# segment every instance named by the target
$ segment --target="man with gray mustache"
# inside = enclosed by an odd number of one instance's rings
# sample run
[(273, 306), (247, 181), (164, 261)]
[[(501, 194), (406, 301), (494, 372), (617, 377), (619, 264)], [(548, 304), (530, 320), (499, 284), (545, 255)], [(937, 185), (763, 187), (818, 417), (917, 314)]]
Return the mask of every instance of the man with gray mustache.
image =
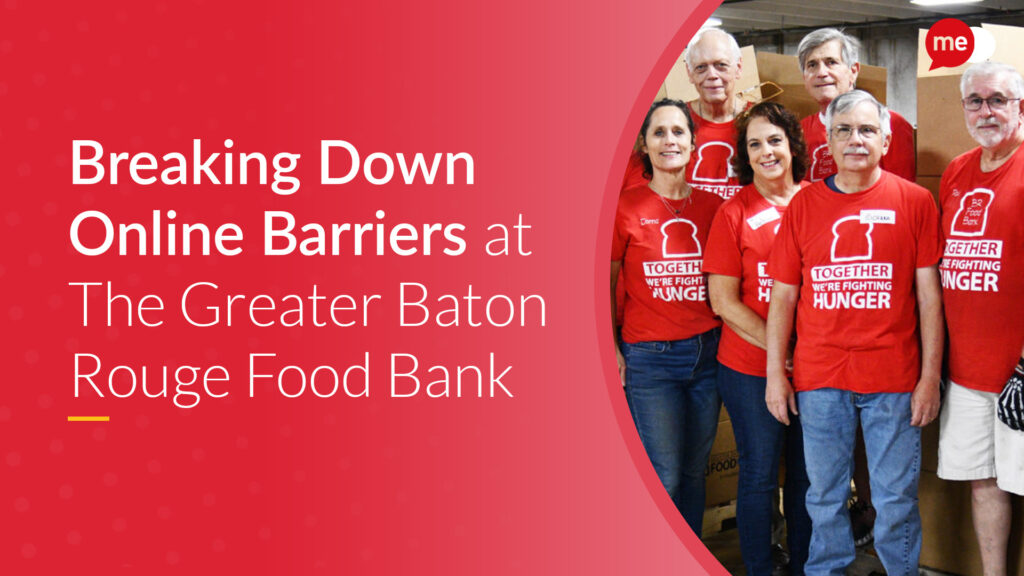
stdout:
[(941, 416), (938, 477), (972, 482), (972, 514), (985, 576), (1005, 576), (1011, 519), (1010, 493), (1024, 494), (1024, 431), (1012, 429), (998, 417), (997, 400), (1004, 387), (1024, 377), (1024, 229), (1020, 222), (1024, 209), (1024, 102), (1024, 80), (1016, 69), (1006, 64), (987, 62), (971, 66), (962, 76), (960, 87), (966, 124), (970, 135), (980, 146), (954, 159), (945, 170), (940, 187), (942, 224), (946, 239), (941, 271), (945, 312), (950, 340), (949, 374), (950, 384)]
[[(938, 209), (928, 190), (880, 169), (880, 160), (892, 141), (889, 111), (864, 91), (854, 90), (834, 98), (825, 114), (829, 144), (839, 172), (801, 190), (786, 209), (766, 268), (774, 279), (767, 322), (767, 406), (779, 422), (789, 425), (789, 413), (800, 414), (807, 472), (810, 482), (805, 504), (813, 525), (806, 576), (841, 576), (857, 556), (847, 508), (857, 426), (862, 425), (876, 511), (875, 549), (889, 576), (917, 576), (921, 541), (921, 522), (916, 500), (920, 466), (920, 428), (938, 416), (943, 330), (938, 262), (941, 254)], [(797, 313), (792, 386), (786, 375), (786, 357)]]

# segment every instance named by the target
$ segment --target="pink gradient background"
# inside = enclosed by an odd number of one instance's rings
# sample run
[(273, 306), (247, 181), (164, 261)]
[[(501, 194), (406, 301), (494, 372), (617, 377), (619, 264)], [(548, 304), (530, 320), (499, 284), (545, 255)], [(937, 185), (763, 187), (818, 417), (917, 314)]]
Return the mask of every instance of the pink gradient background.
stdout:
[[(676, 514), (640, 447), (614, 374), (606, 282), (614, 199), (634, 133), (665, 72), (718, 1), (447, 3), (441, 6), (313, 3), (293, 6), (256, 2), (230, 8), (207, 2), (46, 6), (21, 0), (7, 0), (0, 9), (0, 135), (4, 189), (0, 259), (3, 379), (0, 412), (0, 570), (8, 574), (80, 572), (311, 574), (664, 574), (724, 572)], [(421, 282), (440, 293), (542, 294), (548, 303), (545, 328), (397, 328), (396, 306), (378, 308), (369, 328), (194, 328), (176, 314), (176, 294), (195, 281), (216, 282), (224, 293), (306, 294), (314, 282), (323, 294), (377, 292), (394, 303), (399, 282)], [(230, 137), (237, 152), (301, 152), (299, 192), (278, 197), (266, 186), (139, 186), (125, 179), (118, 185), (71, 185), (71, 140), (98, 139), (107, 151), (189, 152), (194, 137), (212, 152)], [(470, 249), (462, 256), (263, 257), (262, 211), (287, 210), (301, 222), (371, 222), (380, 208), (389, 223), (462, 222)], [(75, 214), (100, 209), (116, 221), (149, 221), (151, 210), (177, 210), (179, 222), (238, 223), (248, 236), (241, 256), (85, 257), (73, 251), (67, 233)], [(232, 372), (232, 396), (183, 411), (166, 399), (73, 398), (75, 352), (95, 353), (108, 365), (223, 364)], [(474, 186), (318, 185), (320, 139), (348, 139), (363, 153), (470, 152), (477, 163)], [(283, 363), (349, 365), (369, 349), (378, 367), (371, 399), (245, 396), (246, 355), (275, 351)], [(415, 353), (424, 364), (486, 364), (488, 351), (513, 368), (506, 380), (516, 399), (388, 399), (383, 371), (391, 352)], [(110, 280), (121, 294), (160, 294), (168, 308), (163, 327), (105, 327), (99, 314), (81, 327), (80, 293), (67, 282)], [(513, 224), (519, 213), (532, 228), (525, 240), (530, 257), (483, 256), (489, 223)], [(66, 416), (110, 414), (110, 423), (68, 423)]]

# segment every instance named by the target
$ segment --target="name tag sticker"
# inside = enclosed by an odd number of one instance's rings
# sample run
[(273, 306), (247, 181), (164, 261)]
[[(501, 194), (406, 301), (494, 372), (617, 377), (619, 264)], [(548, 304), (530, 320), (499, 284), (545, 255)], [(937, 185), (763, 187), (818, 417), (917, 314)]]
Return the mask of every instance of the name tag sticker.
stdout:
[(891, 224), (895, 224), (896, 215), (894, 210), (862, 210), (860, 213), (860, 222), (863, 224), (874, 223)]
[(747, 219), (747, 222), (751, 229), (756, 230), (766, 224), (780, 219), (781, 217), (775, 207), (771, 207)]

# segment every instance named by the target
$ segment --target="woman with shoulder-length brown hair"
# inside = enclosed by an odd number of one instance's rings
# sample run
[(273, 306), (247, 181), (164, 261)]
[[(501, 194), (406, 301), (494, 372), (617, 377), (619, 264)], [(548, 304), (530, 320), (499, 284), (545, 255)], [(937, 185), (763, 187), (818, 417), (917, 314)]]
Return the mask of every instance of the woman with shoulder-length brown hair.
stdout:
[(790, 575), (802, 575), (810, 538), (810, 521), (803, 503), (808, 484), (804, 463), (799, 422), (785, 427), (769, 413), (765, 402), (766, 380), (765, 327), (772, 281), (763, 272), (784, 210), (799, 189), (807, 167), (806, 150), (799, 122), (791, 112), (776, 103), (765, 102), (750, 108), (738, 123), (737, 153), (732, 162), (743, 188), (718, 211), (711, 229), (704, 264), (712, 307), (725, 323), (718, 353), (719, 369), (718, 388), (732, 422), (739, 455), (737, 515), (741, 552), (748, 576), (770, 576), (774, 567), (771, 545), (773, 493), (777, 490), (780, 454), (785, 450), (786, 476), (784, 499), (790, 554)]

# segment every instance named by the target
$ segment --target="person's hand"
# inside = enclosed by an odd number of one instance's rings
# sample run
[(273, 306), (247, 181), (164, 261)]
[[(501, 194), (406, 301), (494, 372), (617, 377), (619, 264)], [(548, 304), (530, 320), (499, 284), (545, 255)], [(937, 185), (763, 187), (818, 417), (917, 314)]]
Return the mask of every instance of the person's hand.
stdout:
[(920, 380), (917, 384), (911, 396), (911, 406), (912, 414), (911, 425), (917, 427), (924, 427), (934, 420), (938, 416), (940, 405), (940, 393), (938, 381), (930, 381)]
[(1013, 431), (1024, 431), (1024, 411), (1022, 407), (1024, 396), (1024, 357), (1018, 364), (1013, 374), (1007, 382), (998, 398), (998, 405), (997, 416), (1000, 421)]
[(619, 346), (616, 346), (615, 350), (620, 381), (624, 388), (625, 384), (626, 365), (624, 357), (621, 351)]
[(798, 414), (796, 396), (788, 379), (782, 376), (768, 376), (767, 381), (765, 399), (769, 412), (780, 422), (788, 426), (790, 424), (789, 413), (796, 415)]

